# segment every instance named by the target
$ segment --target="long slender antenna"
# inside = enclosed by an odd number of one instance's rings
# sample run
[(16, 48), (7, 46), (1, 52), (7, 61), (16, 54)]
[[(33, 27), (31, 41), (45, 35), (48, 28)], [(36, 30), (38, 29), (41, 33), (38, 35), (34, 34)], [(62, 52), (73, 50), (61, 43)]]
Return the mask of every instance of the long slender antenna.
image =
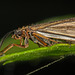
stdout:
[(0, 45), (0, 49), (4, 41), (11, 33), (15, 31), (15, 30), (8, 32), (6, 35), (5, 34), (1, 40)]
[(62, 57), (52, 62), (50, 62), (50, 63), (39, 68), (26, 74), (26, 75), (30, 75), (36, 72), (49, 66), (65, 58), (64, 57), (63, 55)]

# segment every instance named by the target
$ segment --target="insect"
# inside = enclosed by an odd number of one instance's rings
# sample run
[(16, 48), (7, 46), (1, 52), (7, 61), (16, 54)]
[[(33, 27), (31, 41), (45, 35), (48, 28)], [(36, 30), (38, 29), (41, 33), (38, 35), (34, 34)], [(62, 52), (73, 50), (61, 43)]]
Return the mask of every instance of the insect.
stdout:
[[(0, 55), (2, 55), (7, 52), (11, 48), (15, 46), (23, 48), (27, 48), (29, 45), (29, 41), (28, 43), (29, 39), (33, 41), (33, 42), (38, 44), (40, 46), (44, 46), (44, 47), (48, 46), (52, 46), (54, 44), (59, 43), (63, 43), (62, 39), (63, 40), (65, 40), (65, 42), (70, 44), (73, 43), (74, 43), (75, 39), (75, 18), (68, 18), (70, 19), (61, 20), (52, 22), (39, 24), (30, 26), (25, 26), (27, 27), (23, 26), (22, 28), (19, 28), (8, 33), (3, 37), (1, 41), (0, 46), (1, 47), (5, 38), (10, 34), (13, 32), (15, 33), (12, 35), (12, 38), (18, 40), (16, 39), (20, 39), (20, 44), (10, 44), (0, 52)], [(48, 66), (49, 65), (50, 65), (62, 59), (63, 57), (51, 63), (44, 66), (39, 69), (35, 70), (36, 71)], [(23, 38), (24, 40), (24, 46), (23, 43)], [(31, 71), (30, 75), (32, 73)], [(28, 73), (27, 75), (29, 75)]]

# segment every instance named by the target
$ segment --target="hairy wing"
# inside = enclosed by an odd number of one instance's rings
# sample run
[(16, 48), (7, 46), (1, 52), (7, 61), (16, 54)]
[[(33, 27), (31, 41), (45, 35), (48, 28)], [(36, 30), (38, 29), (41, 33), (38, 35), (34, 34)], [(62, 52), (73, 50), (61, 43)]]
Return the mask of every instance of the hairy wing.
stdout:
[(66, 40), (75, 41), (75, 18), (72, 18), (70, 19), (59, 21), (54, 22), (45, 24), (37, 25), (36, 26), (38, 27), (33, 27), (33, 30), (36, 30), (36, 33), (38, 33), (44, 36), (52, 38), (61, 39)]
[(36, 33), (40, 34), (46, 37), (51, 38), (59, 39), (64, 40), (75, 41), (75, 38), (73, 37), (62, 35), (49, 33), (44, 32), (36, 31)]
[(48, 27), (42, 29), (38, 29), (38, 31), (46, 32), (51, 33), (63, 35), (74, 37), (75, 37), (75, 21), (73, 22), (69, 22), (57, 24), (52, 26), (48, 26)]

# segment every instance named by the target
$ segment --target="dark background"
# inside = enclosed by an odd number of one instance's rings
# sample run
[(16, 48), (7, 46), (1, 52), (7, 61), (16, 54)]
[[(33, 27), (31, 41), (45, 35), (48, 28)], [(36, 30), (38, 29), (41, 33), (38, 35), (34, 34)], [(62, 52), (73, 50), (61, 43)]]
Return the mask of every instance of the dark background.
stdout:
[[(65, 1), (67, 0), (63, 1), (65, 0), (56, 1), (52, 0), (54, 1), (50, 1), (46, 2), (48, 1), (39, 2), (35, 1), (37, 2), (32, 2), (28, 1), (30, 2), (20, 1), (16, 1), (4, 2), (0, 2), (0, 38), (6, 34), (8, 32), (14, 29), (18, 29), (16, 28), (24, 26), (34, 23), (35, 23), (42, 20), (50, 17), (59, 16), (70, 14), (75, 14), (75, 3), (71, 1), (69, 2)], [(74, 73), (74, 69), (73, 68), (75, 67), (74, 64), (75, 66), (75, 61), (73, 61), (75, 58), (75, 57), (72, 57), (70, 58), (66, 59), (61, 62), (63, 63), (59, 63), (55, 65), (45, 69), (40, 72), (45, 72), (45, 74), (49, 72), (54, 74), (54, 72), (57, 74), (61, 74), (61, 73), (65, 74), (66, 72), (66, 75), (69, 71), (70, 75), (72, 72), (72, 74)], [(72, 58), (74, 59), (72, 60), (71, 58)], [(65, 66), (66, 64), (66, 68)]]
[(75, 12), (75, 6), (74, 2), (70, 1), (72, 2), (63, 1), (65, 0), (55, 1), (50, 1), (46, 2), (48, 1), (38, 2), (40, 1), (36, 2), (38, 1), (33, 2), (19, 1), (12, 1), (12, 0), (9, 2), (0, 2), (0, 37), (1, 37), (7, 33), (7, 32), (12, 30), (14, 29), (18, 29), (16, 28), (20, 27), (34, 23), (50, 17), (59, 16), (69, 14), (74, 14)]

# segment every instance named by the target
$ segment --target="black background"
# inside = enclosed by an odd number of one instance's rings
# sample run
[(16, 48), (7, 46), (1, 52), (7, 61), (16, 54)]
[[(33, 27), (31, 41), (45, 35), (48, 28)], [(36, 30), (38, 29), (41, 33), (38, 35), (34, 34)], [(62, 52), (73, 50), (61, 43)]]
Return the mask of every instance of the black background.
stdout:
[(48, 1), (38, 2), (40, 1), (36, 2), (38, 1), (33, 2), (19, 1), (12, 1), (12, 0), (9, 2), (0, 2), (0, 37), (7, 33), (7, 32), (11, 30), (16, 29), (19, 27), (20, 27), (34, 23), (35, 23), (44, 19), (51, 17), (64, 15), (69, 14), (74, 14), (75, 12), (75, 6), (74, 2), (70, 1), (72, 2), (63, 1), (65, 0), (55, 1), (50, 1), (46, 2)]
[[(75, 14), (75, 3), (71, 1), (69, 2), (65, 0), (64, 2), (64, 0), (56, 1), (52, 0), (54, 1), (44, 1), (46, 2), (42, 1), (43, 2), (37, 1), (39, 2), (35, 1), (35, 2), (18, 1), (2, 2), (0, 2), (0, 38), (5, 35), (8, 31), (10, 31), (14, 29), (18, 29), (16, 28), (24, 26), (34, 23), (35, 23), (42, 20), (50, 17), (59, 16), (70, 14)], [(74, 72), (73, 68), (75, 67), (74, 64), (75, 66), (75, 61), (72, 61), (72, 59), (71, 58), (63, 60), (63, 62), (61, 63), (59, 63), (46, 69), (45, 71), (45, 69), (40, 72), (44, 72), (46, 73), (50, 72), (54, 74), (54, 72), (57, 74), (62, 74), (60, 73), (65, 74), (69, 73), (68, 72), (73, 74)], [(74, 60), (75, 56), (73, 59)]]

